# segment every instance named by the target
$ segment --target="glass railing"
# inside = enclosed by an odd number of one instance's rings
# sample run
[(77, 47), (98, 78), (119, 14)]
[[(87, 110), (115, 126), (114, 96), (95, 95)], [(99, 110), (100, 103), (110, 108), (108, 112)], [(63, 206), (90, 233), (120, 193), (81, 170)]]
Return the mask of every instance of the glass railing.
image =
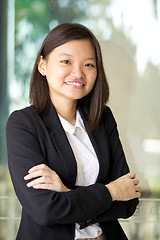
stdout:
[[(160, 240), (160, 199), (151, 199), (141, 198), (137, 209), (134, 215), (128, 219), (120, 219), (120, 222), (127, 235), (129, 239), (130, 240)], [(21, 207), (16, 197), (14, 196), (0, 196), (0, 240), (15, 240), (16, 235), (18, 228), (20, 220), (21, 211)]]
[(134, 215), (128, 219), (120, 219), (120, 222), (128, 236), (130, 240), (160, 240), (160, 199), (154, 199), (142, 198), (141, 197), (140, 202)]
[(14, 196), (0, 196), (0, 240), (15, 240), (20, 220), (21, 211), (21, 207), (16, 197)]

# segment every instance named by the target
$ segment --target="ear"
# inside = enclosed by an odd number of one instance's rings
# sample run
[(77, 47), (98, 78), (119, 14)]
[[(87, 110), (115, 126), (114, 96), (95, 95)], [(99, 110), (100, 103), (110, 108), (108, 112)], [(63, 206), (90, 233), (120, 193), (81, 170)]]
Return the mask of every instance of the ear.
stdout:
[(38, 69), (42, 76), (45, 76), (46, 74), (46, 62), (43, 58), (43, 56), (40, 56), (37, 65), (38, 63)]

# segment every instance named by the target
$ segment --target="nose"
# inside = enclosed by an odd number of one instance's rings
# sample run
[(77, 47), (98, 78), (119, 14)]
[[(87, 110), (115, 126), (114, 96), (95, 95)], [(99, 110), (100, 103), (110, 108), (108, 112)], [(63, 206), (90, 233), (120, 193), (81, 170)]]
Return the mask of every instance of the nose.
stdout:
[(75, 67), (74, 65), (71, 73), (71, 76), (76, 78), (77, 79), (83, 79), (85, 76), (85, 74), (81, 66), (77, 65)]

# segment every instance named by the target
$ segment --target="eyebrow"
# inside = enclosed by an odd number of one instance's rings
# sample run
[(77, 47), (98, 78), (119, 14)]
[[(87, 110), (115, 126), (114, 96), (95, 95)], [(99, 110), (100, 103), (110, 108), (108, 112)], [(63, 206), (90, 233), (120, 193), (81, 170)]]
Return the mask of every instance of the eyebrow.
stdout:
[[(73, 55), (66, 53), (62, 53), (58, 56), (64, 56), (75, 57)], [(94, 57), (87, 57), (86, 60), (92, 60), (96, 61), (96, 58)]]

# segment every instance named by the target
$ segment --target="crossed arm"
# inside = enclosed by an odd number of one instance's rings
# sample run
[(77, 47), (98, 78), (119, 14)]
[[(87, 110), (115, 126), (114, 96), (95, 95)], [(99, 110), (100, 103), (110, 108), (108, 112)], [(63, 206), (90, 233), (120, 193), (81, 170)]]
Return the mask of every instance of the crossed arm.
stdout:
[[(51, 170), (49, 167), (44, 164), (40, 164), (31, 168), (28, 172), (28, 174), (23, 178), (26, 180), (31, 180), (27, 185), (28, 187), (32, 187), (35, 189), (46, 189), (55, 191), (60, 192), (67, 192), (71, 190), (66, 187), (63, 183), (60, 178), (55, 171)], [(105, 185), (108, 189), (112, 197), (113, 201), (117, 200), (118, 201), (127, 201), (135, 198), (139, 198), (141, 195), (140, 190), (141, 192), (141, 187), (138, 185), (140, 180), (136, 179), (136, 174), (133, 172), (131, 172), (127, 174), (122, 176), (106, 185)]]

